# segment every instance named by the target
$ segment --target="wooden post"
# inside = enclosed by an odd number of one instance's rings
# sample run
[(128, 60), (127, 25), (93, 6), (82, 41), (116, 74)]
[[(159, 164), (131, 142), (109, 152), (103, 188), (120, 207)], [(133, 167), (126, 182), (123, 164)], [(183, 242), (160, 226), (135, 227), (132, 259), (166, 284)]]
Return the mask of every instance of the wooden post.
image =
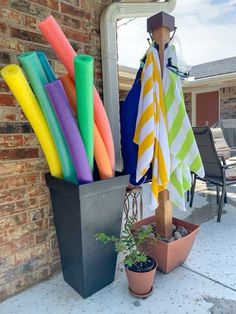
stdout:
[[(175, 21), (174, 17), (164, 12), (161, 12), (147, 19), (147, 28), (148, 32), (152, 34), (153, 39), (159, 46), (159, 53), (160, 63), (163, 71), (164, 53), (165, 45), (169, 42), (170, 38), (170, 32), (174, 30), (175, 26)], [(169, 193), (167, 189), (159, 193), (159, 205), (156, 211), (156, 222), (157, 230), (161, 237), (169, 238), (172, 237), (172, 207), (171, 203), (169, 199)]]

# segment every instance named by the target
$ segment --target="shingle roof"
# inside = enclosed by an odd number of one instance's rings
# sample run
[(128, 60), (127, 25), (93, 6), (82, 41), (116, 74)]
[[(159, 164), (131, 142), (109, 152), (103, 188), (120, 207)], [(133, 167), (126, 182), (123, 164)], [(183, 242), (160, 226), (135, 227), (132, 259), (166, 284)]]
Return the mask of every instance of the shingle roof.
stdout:
[(189, 75), (196, 78), (194, 79), (198, 79), (206, 77), (216, 76), (236, 72), (236, 57), (230, 57), (232, 58), (228, 58), (211, 62), (204, 63), (199, 65), (193, 66)]

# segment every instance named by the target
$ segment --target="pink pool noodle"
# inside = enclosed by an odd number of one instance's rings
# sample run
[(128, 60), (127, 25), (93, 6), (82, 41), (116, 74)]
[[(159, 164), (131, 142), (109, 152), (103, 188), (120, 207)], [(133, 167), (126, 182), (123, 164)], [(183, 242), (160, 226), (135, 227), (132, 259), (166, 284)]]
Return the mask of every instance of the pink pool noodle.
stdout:
[(43, 35), (56, 53), (58, 57), (62, 62), (65, 66), (73, 79), (74, 81), (74, 68), (73, 59), (76, 54), (73, 48), (58, 24), (52, 15), (46, 18), (46, 19), (39, 23), (39, 28)]
[(57, 116), (65, 137), (73, 162), (75, 170), (79, 183), (85, 183), (92, 182), (93, 180), (87, 157), (83, 143), (74, 117), (62, 84), (63, 83), (59, 80), (54, 81), (54, 82), (46, 84), (45, 88), (48, 94), (50, 100), (55, 110)]
[[(73, 48), (53, 16), (49, 16), (39, 24), (39, 28), (43, 35), (49, 43), (59, 58), (67, 69), (72, 79), (74, 80), (74, 58), (76, 54)], [(99, 95), (95, 87), (94, 88), (94, 116), (95, 122), (99, 130), (107, 151), (113, 171), (115, 167), (115, 161), (114, 146), (112, 134), (106, 112)]]

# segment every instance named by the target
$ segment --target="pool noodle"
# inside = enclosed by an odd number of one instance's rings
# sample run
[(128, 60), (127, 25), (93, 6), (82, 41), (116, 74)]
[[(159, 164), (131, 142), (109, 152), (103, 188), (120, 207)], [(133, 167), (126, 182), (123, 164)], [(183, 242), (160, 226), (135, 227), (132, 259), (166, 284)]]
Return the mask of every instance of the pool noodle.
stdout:
[(76, 94), (74, 82), (71, 78), (69, 74), (67, 72), (67, 74), (60, 76), (59, 79), (60, 79), (62, 83), (72, 109), (76, 116)]
[(100, 177), (101, 179), (105, 179), (110, 178), (114, 176), (113, 170), (110, 163), (109, 157), (107, 153), (107, 151), (101, 136), (97, 127), (95, 123), (94, 124), (94, 137), (95, 139), (94, 144), (94, 148), (95, 158)]
[(94, 128), (93, 130), (94, 122), (94, 118), (93, 95), (93, 58), (88, 55), (79, 55), (74, 58), (75, 76), (76, 98), (76, 102), (77, 122), (86, 151), (91, 171), (93, 171), (94, 142)]
[(17, 64), (6, 65), (1, 71), (1, 74), (4, 79), (21, 107), (26, 117), (30, 123), (38, 139), (46, 158), (51, 174), (56, 177), (61, 178), (63, 177), (62, 170), (56, 149), (48, 127), (45, 119), (42, 113), (39, 105), (36, 98), (31, 89), (21, 69)]
[(27, 52), (23, 53), (19, 56), (19, 60), (22, 65), (37, 99), (43, 114), (46, 120), (52, 137), (57, 150), (63, 173), (63, 177), (67, 180), (76, 183), (78, 183), (75, 172), (71, 157), (60, 126), (55, 112), (53, 107), (43, 86), (49, 82), (46, 76), (39, 60), (38, 56), (36, 52)]
[(38, 51), (36, 52), (42, 67), (47, 78), (48, 82), (52, 82), (56, 80), (57, 79), (55, 74), (46, 56), (44, 52), (40, 51)]
[(103, 105), (100, 97), (95, 87), (94, 88), (94, 95), (93, 93), (94, 99), (94, 119), (106, 147), (109, 158), (113, 171), (115, 170), (115, 158), (114, 145), (111, 128), (110, 127), (109, 121), (107, 117), (106, 112)]
[(38, 26), (43, 35), (56, 53), (58, 57), (62, 62), (63, 63), (73, 79), (74, 79), (74, 67), (73, 60), (76, 55), (76, 53), (63, 32), (56, 21), (52, 15), (50, 15), (45, 19), (41, 22), (40, 22)]
[[(49, 16), (39, 24), (39, 28), (43, 35), (49, 43), (59, 58), (67, 69), (72, 79), (74, 80), (74, 58), (76, 54), (73, 48), (70, 44), (68, 40), (53, 16)], [(99, 95), (95, 87), (94, 88), (94, 118), (107, 150), (109, 157), (113, 170), (115, 169), (115, 161), (114, 144), (111, 130), (105, 109), (103, 105)]]
[[(105, 145), (98, 129), (95, 122), (94, 123), (94, 157), (96, 162), (100, 177), (103, 179), (114, 176), (113, 170), (111, 166), (110, 160)], [(60, 76), (59, 79), (61, 80), (73, 111), (76, 115), (76, 96), (75, 87), (74, 83), (69, 74), (65, 74), (67, 75)]]
[(57, 80), (53, 82), (46, 84), (45, 87), (52, 104), (55, 110), (64, 134), (68, 147), (69, 148), (79, 183), (88, 183), (93, 181), (92, 174), (89, 165), (84, 146), (81, 138), (80, 133), (75, 120), (62, 84), (60, 80)]

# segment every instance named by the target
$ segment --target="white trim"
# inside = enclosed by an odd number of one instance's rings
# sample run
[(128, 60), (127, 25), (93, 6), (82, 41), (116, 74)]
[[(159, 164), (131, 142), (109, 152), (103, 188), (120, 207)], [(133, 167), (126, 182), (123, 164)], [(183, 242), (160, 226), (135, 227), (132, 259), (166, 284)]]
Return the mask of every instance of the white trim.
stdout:
[(112, 130), (115, 147), (116, 166), (116, 170), (122, 170), (122, 161), (120, 149), (120, 136), (119, 113), (119, 103), (117, 57), (117, 34), (116, 23), (118, 19), (140, 17), (147, 17), (155, 14), (161, 11), (172, 12), (176, 4), (176, 0), (169, 0), (168, 2), (158, 3), (113, 3), (106, 8), (102, 13), (100, 22), (101, 36), (102, 67), (103, 79), (103, 87), (104, 103)]
[(236, 83), (236, 74), (235, 72), (233, 73), (225, 74), (221, 75), (213, 76), (205, 78), (193, 80), (186, 80), (182, 81), (182, 85), (185, 92), (191, 91), (194, 89), (199, 89), (205, 88), (203, 89), (209, 88), (213, 88), (214, 85), (217, 88), (221, 88), (227, 86), (230, 82), (235, 81)]

